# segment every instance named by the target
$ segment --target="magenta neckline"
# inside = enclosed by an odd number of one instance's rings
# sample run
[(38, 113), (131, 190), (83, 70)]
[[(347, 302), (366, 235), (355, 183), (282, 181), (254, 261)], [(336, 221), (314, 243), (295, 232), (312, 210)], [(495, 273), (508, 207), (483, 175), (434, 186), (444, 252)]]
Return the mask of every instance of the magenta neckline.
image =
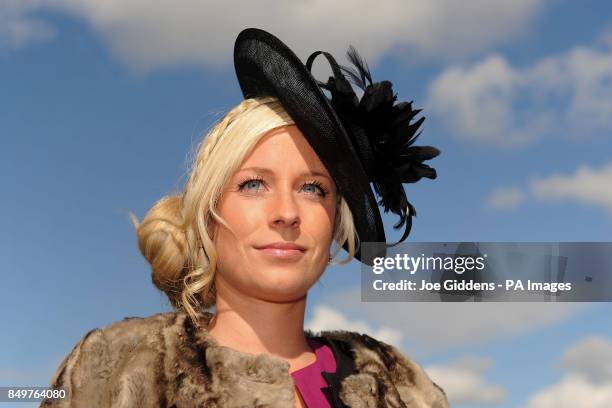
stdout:
[(308, 375), (319, 374), (325, 372), (334, 373), (336, 370), (336, 362), (332, 350), (325, 344), (313, 339), (307, 339), (307, 341), (315, 353), (315, 361), (310, 364), (291, 373), (292, 376), (299, 377), (304, 377)]

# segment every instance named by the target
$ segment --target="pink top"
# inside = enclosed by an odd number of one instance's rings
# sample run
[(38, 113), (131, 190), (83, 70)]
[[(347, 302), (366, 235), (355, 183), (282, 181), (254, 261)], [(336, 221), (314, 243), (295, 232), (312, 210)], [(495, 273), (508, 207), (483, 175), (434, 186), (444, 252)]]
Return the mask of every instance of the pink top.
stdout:
[(332, 407), (322, 390), (328, 386), (327, 382), (322, 375), (322, 372), (329, 372), (334, 373), (336, 370), (336, 362), (332, 351), (330, 347), (315, 340), (307, 339), (316, 356), (316, 361), (309, 365), (291, 373), (295, 384), (307, 407), (328, 408)]

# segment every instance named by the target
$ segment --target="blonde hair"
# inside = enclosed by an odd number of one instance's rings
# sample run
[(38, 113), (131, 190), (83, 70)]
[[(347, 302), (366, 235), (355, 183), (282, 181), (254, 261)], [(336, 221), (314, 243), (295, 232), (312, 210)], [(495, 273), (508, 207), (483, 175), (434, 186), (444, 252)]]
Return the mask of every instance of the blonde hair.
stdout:
[[(191, 173), (182, 194), (165, 196), (152, 207), (140, 223), (133, 217), (141, 253), (152, 266), (152, 282), (166, 294), (174, 308), (186, 311), (198, 327), (198, 314), (215, 304), (214, 278), (217, 264), (217, 254), (211, 232), (214, 221), (229, 227), (216, 211), (216, 205), (225, 185), (261, 138), (274, 129), (295, 124), (276, 98), (267, 97), (244, 100), (217, 123), (200, 145), (191, 169)], [(354, 256), (358, 241), (351, 212), (345, 200), (338, 194), (337, 208), (333, 238), (336, 247), (332, 252), (333, 259), (344, 244), (347, 248), (348, 256), (335, 264), (348, 263)]]

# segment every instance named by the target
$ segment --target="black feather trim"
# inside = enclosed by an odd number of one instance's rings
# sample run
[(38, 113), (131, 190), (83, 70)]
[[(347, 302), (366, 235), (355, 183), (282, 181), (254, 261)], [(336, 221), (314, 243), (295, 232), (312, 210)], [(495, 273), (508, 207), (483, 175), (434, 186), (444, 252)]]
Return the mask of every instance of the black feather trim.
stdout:
[[(320, 85), (331, 93), (331, 103), (356, 147), (362, 163), (381, 205), (386, 213), (391, 211), (400, 218), (394, 229), (404, 228), (404, 232), (398, 243), (404, 241), (408, 236), (412, 227), (412, 217), (417, 215), (415, 208), (407, 199), (403, 183), (414, 183), (423, 178), (435, 179), (437, 175), (436, 170), (422, 162), (437, 156), (441, 152), (433, 146), (412, 146), (420, 134), (419, 130), (425, 118), (415, 119), (421, 110), (412, 108), (412, 102), (396, 102), (397, 98), (390, 81), (374, 82), (368, 65), (352, 45), (347, 52), (347, 57), (354, 67), (339, 66), (330, 54), (318, 51), (310, 56), (306, 65), (309, 71), (316, 56), (323, 54), (330, 64), (334, 75)], [(359, 100), (354, 91), (349, 80), (364, 91), (363, 96)]]

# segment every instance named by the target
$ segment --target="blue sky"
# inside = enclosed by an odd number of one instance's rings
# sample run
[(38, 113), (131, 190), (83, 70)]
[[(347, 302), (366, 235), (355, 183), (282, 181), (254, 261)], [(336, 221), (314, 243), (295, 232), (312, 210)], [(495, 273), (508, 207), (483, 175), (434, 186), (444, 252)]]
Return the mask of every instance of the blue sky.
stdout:
[[(24, 1), (0, 3), (0, 181), (3, 188), (0, 257), (2, 267), (1, 316), (5, 324), (0, 355), (0, 385), (46, 385), (63, 357), (86, 331), (128, 316), (147, 316), (171, 308), (151, 283), (149, 267), (139, 253), (128, 211), (142, 217), (157, 199), (182, 187), (190, 153), (216, 118), (242, 100), (231, 61), (233, 39), (243, 27), (262, 27), (279, 36), (302, 57), (323, 48), (340, 58), (351, 43), (370, 63), (375, 80), (391, 79), (401, 100), (413, 100), (427, 118), (420, 142), (440, 147), (442, 153), (433, 163), (440, 177), (407, 187), (408, 196), (417, 209), (411, 241), (612, 241), (612, 9), (606, 1), (523, 0), (512, 2), (392, 1), (372, 19), (366, 6), (310, 3), (283, 4), (267, 0), (270, 7), (189, 1), (151, 5), (139, 0), (124, 3), (95, 0)], [(311, 327), (359, 329), (394, 342), (423, 365), (448, 390), (456, 407), (612, 407), (612, 331), (609, 304), (462, 304), (360, 303), (358, 263), (342, 267), (331, 267), (311, 292), (306, 320)], [(384, 217), (389, 231), (396, 220)]]

